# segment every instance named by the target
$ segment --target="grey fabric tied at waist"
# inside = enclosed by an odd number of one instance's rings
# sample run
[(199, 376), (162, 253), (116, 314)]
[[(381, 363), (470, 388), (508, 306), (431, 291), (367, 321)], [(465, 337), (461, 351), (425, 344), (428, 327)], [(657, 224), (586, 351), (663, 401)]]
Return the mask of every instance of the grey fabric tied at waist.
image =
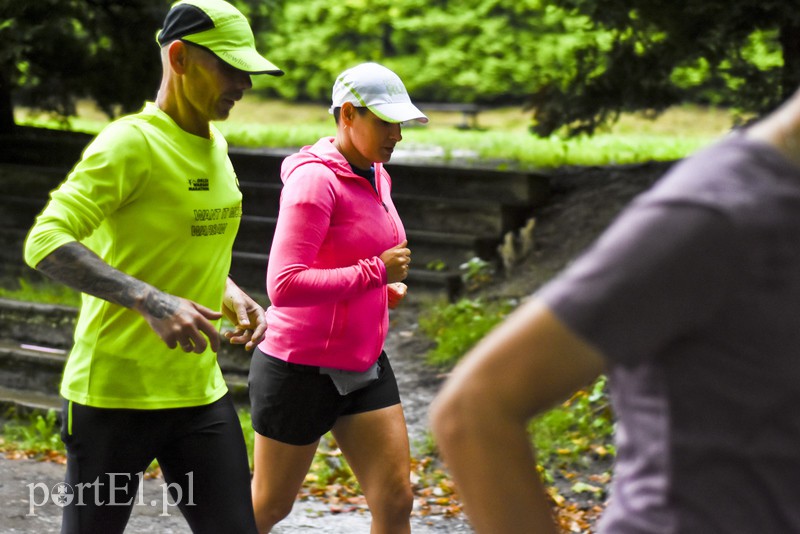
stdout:
[(379, 366), (377, 360), (370, 368), (363, 372), (349, 371), (338, 369), (322, 367), (319, 368), (319, 373), (329, 375), (337, 389), (340, 395), (346, 395), (352, 392), (365, 387), (378, 380), (379, 376)]

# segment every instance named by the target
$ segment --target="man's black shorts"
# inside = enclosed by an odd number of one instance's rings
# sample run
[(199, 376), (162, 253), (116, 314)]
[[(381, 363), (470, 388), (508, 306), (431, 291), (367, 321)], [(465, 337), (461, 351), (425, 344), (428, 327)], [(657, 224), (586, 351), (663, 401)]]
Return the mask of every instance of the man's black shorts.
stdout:
[(312, 443), (332, 429), (339, 417), (376, 410), (401, 403), (395, 377), (387, 356), (383, 351), (378, 360), (378, 379), (367, 386), (345, 395), (339, 394), (330, 376), (319, 372), (319, 368), (289, 363), (265, 354), (256, 348), (252, 356), (249, 377), (252, 424), (255, 431), (263, 436), (291, 445), (306, 445)]

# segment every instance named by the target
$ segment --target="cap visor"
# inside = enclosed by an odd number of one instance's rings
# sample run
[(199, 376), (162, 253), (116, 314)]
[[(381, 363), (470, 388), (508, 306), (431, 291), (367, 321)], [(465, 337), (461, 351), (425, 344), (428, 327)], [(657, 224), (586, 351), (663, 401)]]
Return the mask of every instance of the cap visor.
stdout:
[(417, 107), (410, 103), (387, 103), (368, 106), (371, 111), (384, 120), (395, 123), (406, 122), (414, 120), (424, 124), (428, 122), (428, 119)]
[(253, 49), (246, 48), (242, 49), (215, 52), (222, 60), (235, 68), (251, 74), (267, 74), (275, 76), (283, 76), (284, 72)]

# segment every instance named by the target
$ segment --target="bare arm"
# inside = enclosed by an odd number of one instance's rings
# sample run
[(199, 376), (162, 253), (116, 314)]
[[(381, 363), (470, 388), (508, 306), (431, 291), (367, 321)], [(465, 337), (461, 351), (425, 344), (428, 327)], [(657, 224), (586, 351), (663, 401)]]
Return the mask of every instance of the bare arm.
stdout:
[(113, 268), (85, 246), (77, 242), (70, 242), (56, 249), (39, 262), (36, 268), (51, 278), (83, 292), (133, 310), (141, 314), (151, 327), (171, 349), (180, 344), (184, 351), (202, 353), (209, 343), (215, 352), (219, 350), (219, 336), (211, 321), (221, 317), (220, 313), (183, 298), (166, 293), (144, 282)]
[(432, 405), (431, 416), (433, 430), (477, 533), (528, 533), (555, 534), (556, 530), (541, 482), (535, 470), (535, 457), (526, 428), (531, 417), (549, 408), (602, 373), (604, 362), (600, 353), (576, 336), (543, 304), (534, 300), (525, 304), (476, 346), (455, 370)]

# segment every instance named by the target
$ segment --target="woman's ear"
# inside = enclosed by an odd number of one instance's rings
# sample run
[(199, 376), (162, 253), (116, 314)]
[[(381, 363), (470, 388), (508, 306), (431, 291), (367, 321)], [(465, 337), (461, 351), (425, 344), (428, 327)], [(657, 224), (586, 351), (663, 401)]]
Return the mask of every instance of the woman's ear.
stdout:
[(356, 114), (356, 110), (354, 106), (351, 102), (346, 102), (341, 106), (340, 113), (340, 119), (344, 125), (349, 126), (351, 125), (355, 114)]

